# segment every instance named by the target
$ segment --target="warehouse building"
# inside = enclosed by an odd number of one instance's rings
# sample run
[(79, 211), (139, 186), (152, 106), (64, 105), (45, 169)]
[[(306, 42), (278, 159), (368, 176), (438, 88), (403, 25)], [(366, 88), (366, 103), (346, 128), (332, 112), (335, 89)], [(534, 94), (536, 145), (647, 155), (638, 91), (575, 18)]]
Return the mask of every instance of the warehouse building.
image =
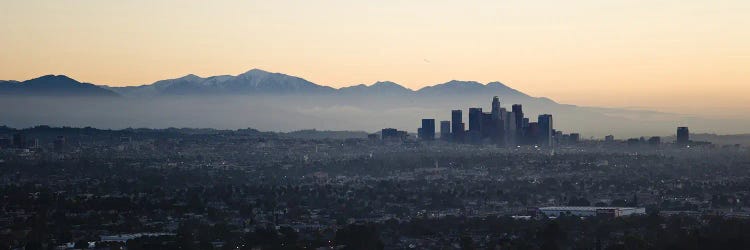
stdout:
[(573, 216), (588, 217), (595, 216), (616, 217), (634, 215), (641, 215), (646, 214), (645, 208), (631, 207), (586, 207), (566, 206), (561, 207), (546, 207), (538, 208), (538, 212), (550, 217), (555, 217), (567, 215)]

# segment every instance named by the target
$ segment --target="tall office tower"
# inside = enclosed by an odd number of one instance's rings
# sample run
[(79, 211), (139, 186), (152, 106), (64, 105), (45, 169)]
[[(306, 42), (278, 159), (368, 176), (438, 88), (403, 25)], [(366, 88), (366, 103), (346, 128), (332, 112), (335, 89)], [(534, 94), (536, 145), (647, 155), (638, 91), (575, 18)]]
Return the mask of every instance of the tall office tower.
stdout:
[(544, 115), (539, 115), (538, 120), (539, 127), (540, 131), (539, 138), (539, 146), (552, 147), (553, 145), (553, 122), (552, 115), (548, 114), (542, 114)]
[(420, 131), (419, 138), (422, 140), (434, 140), (435, 138), (435, 119), (422, 119), (422, 126)]
[(528, 129), (530, 122), (529, 118), (524, 118), (526, 117), (522, 118), (522, 123), (521, 136), (519, 140), (521, 144), (534, 144), (535, 142), (536, 141), (529, 139), (531, 138), (529, 135)]
[(482, 108), (470, 108), (469, 111), (469, 131), (477, 131), (477, 132), (481, 131), (482, 110)]
[(482, 113), (482, 108), (469, 108), (469, 124), (467, 134), (467, 140), (473, 143), (478, 143), (481, 139), (481, 133)]
[(515, 127), (516, 131), (515, 138), (515, 144), (517, 145), (524, 144), (524, 136), (525, 126), (528, 122), (524, 123), (524, 116), (522, 106), (521, 104), (516, 104), (512, 105), (512, 113), (514, 114), (515, 122)]
[(538, 123), (536, 122), (530, 122), (526, 128), (525, 127), (526, 131), (525, 138), (527, 144), (533, 144), (531, 145), (538, 143), (540, 135), (540, 127)]
[(504, 146), (506, 138), (505, 135), (505, 131), (507, 127), (504, 123), (507, 111), (503, 108), (501, 108), (501, 104), (498, 96), (494, 96), (492, 101), (491, 108), (492, 106), (491, 115), (491, 120), (487, 122), (489, 127), (485, 126), (482, 127), (483, 130), (490, 130), (483, 132), (483, 137), (488, 138), (495, 144), (499, 145)]
[(498, 125), (500, 120), (497, 120), (493, 119), (493, 117), (492, 113), (483, 113), (485, 112), (481, 113), (481, 123), (480, 127), (481, 131), (481, 138), (484, 139), (490, 138), (494, 135), (495, 135), (499, 134), (498, 129)]
[(500, 111), (501, 107), (500, 103), (499, 98), (498, 96), (494, 96), (492, 101), (491, 112), (493, 121), (494, 120), (498, 120), (502, 119), (503, 116), (501, 116)]
[(516, 116), (514, 112), (508, 112), (507, 114), (506, 112), (506, 117), (503, 121), (504, 127), (503, 125), (504, 131), (505, 145), (510, 146), (514, 146), (518, 144), (518, 136), (519, 134), (516, 127), (517, 123), (515, 119), (516, 119)]
[(16, 133), (12, 135), (12, 139), (13, 147), (18, 148), (26, 148), (26, 139), (24, 134), (20, 133)]
[(460, 125), (463, 124), (462, 117), (462, 110), (452, 110), (451, 115), (451, 122), (452, 140), (455, 142), (462, 142), (464, 137), (465, 131), (464, 125)]
[(678, 144), (685, 145), (689, 144), (690, 140), (689, 130), (688, 127), (679, 127), (677, 128), (676, 143)]
[(516, 130), (520, 132), (522, 130), (523, 126), (523, 120), (524, 116), (521, 104), (515, 104), (513, 105), (512, 106), (512, 111), (515, 116)]
[(499, 115), (499, 120), (496, 121), (496, 126), (495, 130), (499, 135), (498, 134), (499, 139), (498, 144), (505, 147), (507, 138), (506, 136), (506, 132), (509, 126), (505, 124), (505, 121), (507, 121), (507, 110), (504, 108), (500, 108)]
[(449, 121), (440, 121), (440, 139), (443, 140), (448, 140), (450, 139), (451, 131), (451, 122)]
[(461, 122), (455, 128), (452, 128), (452, 132), (454, 136), (453, 138), (454, 142), (461, 143), (465, 142), (466, 132), (466, 128), (465, 123)]

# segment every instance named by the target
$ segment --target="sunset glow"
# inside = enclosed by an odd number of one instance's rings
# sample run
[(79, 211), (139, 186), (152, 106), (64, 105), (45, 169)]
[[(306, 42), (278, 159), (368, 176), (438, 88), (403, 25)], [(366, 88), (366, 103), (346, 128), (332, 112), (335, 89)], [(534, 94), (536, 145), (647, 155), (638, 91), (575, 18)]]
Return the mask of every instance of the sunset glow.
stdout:
[(192, 74), (203, 76), (241, 73), (253, 68), (295, 75), (320, 84), (339, 87), (388, 79), (413, 89), (457, 79), (485, 82), (499, 81), (531, 95), (548, 97), (559, 102), (591, 106), (644, 107), (658, 110), (686, 112), (700, 108), (717, 112), (736, 113), (750, 108), (746, 98), (750, 85), (750, 1), (736, 0), (702, 1), (654, 0), (574, 1), (381, 1), (365, 3), (361, 1), (186, 1), (104, 1), (82, 0), (58, 1), (29, 1), (11, 0), (0, 3), (0, 45), (0, 80), (24, 80), (47, 74), (65, 74), (81, 81), (118, 86), (149, 84), (157, 80)]

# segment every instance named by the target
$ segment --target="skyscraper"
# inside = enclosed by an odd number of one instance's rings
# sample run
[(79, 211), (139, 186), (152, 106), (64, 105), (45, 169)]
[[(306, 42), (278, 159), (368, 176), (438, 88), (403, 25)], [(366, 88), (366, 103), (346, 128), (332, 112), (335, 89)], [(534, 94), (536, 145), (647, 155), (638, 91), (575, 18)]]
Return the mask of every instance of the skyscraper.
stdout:
[(517, 139), (518, 141), (518, 135), (516, 127), (517, 125), (515, 112), (509, 112), (505, 114), (507, 115), (503, 121), (503, 124), (505, 145), (508, 146), (514, 146), (518, 144)]
[(531, 145), (538, 143), (540, 135), (540, 127), (538, 123), (536, 122), (530, 122), (526, 128), (525, 140), (526, 140), (528, 144), (533, 144)]
[(464, 137), (465, 131), (463, 130), (465, 130), (462, 119), (462, 110), (452, 110), (451, 115), (451, 124), (452, 140), (455, 142), (462, 142)]
[(454, 142), (461, 143), (465, 142), (466, 129), (465, 128), (465, 123), (462, 122), (457, 125), (456, 130), (452, 130), (452, 132), (454, 136), (453, 138)]
[(523, 129), (524, 125), (523, 127), (524, 121), (523, 123), (524, 116), (521, 104), (516, 104), (512, 105), (512, 112), (514, 115), (515, 116), (516, 130), (520, 132)]
[(482, 138), (482, 127), (483, 115), (482, 108), (469, 108), (469, 121), (468, 138), (471, 143), (480, 143)]
[(473, 131), (480, 132), (481, 130), (482, 112), (482, 108), (470, 108), (469, 111), (469, 132)]
[(520, 132), (521, 136), (519, 140), (522, 144), (533, 144), (536, 142), (535, 139), (531, 139), (532, 137), (529, 132), (530, 120), (529, 118), (524, 117), (521, 124), (522, 128)]
[(451, 135), (451, 122), (449, 121), (440, 121), (440, 139), (445, 140), (449, 140), (449, 139)]
[(481, 138), (484, 139), (491, 138), (494, 136), (501, 134), (499, 130), (501, 129), (498, 127), (500, 120), (493, 119), (493, 117), (492, 113), (483, 113), (485, 112), (481, 113), (481, 123), (480, 127), (481, 131)]
[(434, 140), (435, 138), (435, 119), (422, 119), (422, 125), (421, 130), (418, 131), (422, 132), (418, 135), (421, 140)]
[(496, 120), (503, 119), (500, 113), (501, 105), (498, 96), (494, 96), (492, 101), (491, 112), (493, 121), (494, 120)]
[(685, 145), (689, 144), (690, 140), (689, 130), (688, 127), (678, 127), (677, 130), (676, 139), (676, 143), (681, 145)]
[(552, 147), (553, 145), (553, 120), (552, 115), (548, 114), (542, 114), (544, 115), (539, 115), (538, 119), (539, 129), (540, 130), (539, 137), (539, 146)]

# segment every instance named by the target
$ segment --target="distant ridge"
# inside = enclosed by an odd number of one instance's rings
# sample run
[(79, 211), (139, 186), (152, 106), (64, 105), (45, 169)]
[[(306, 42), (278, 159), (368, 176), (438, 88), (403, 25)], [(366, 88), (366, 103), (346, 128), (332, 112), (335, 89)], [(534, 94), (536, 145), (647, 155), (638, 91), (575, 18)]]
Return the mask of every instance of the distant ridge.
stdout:
[(459, 81), (455, 80), (415, 90), (410, 89), (390, 81), (379, 81), (371, 85), (360, 84), (337, 89), (317, 84), (299, 77), (278, 73), (274, 73), (258, 69), (253, 69), (235, 76), (223, 75), (205, 77), (189, 74), (179, 78), (160, 80), (153, 83), (139, 86), (115, 87), (82, 83), (63, 75), (49, 75), (22, 82), (12, 81), (0, 81), (0, 94), (29, 95), (66, 95), (89, 96), (115, 96), (136, 97), (226, 95), (319, 95), (391, 97), (408, 96), (438, 97), (442, 96), (469, 95), (497, 95), (509, 97), (529, 98), (529, 96), (499, 82), (492, 82), (485, 84), (473, 81)]
[[(10, 125), (27, 126), (36, 124), (94, 126), (110, 128), (133, 127), (161, 127), (184, 126), (222, 128), (238, 128), (251, 126), (260, 129), (276, 131), (291, 131), (315, 128), (326, 130), (361, 130), (373, 132), (389, 126), (413, 132), (422, 118), (451, 119), (451, 110), (464, 110), (474, 107), (488, 109), (493, 96), (499, 96), (503, 108), (510, 109), (512, 104), (522, 104), (525, 116), (534, 121), (542, 114), (554, 114), (556, 127), (562, 131), (577, 132), (593, 136), (601, 136), (613, 134), (617, 136), (668, 135), (679, 125), (686, 124), (696, 131), (727, 133), (746, 133), (750, 120), (736, 119), (714, 119), (697, 116), (627, 109), (584, 107), (557, 103), (545, 97), (533, 97), (499, 82), (482, 83), (474, 81), (454, 80), (416, 90), (408, 89), (394, 82), (380, 81), (370, 85), (362, 84), (337, 89), (317, 84), (299, 77), (253, 69), (235, 76), (225, 75), (205, 77), (189, 74), (178, 78), (161, 80), (147, 85), (128, 87), (113, 87), (80, 82), (63, 75), (48, 75), (25, 81), (0, 81), (0, 106), (13, 108), (0, 109), (0, 122)], [(90, 99), (77, 97), (105, 97), (110, 99)], [(72, 96), (77, 98), (53, 98)]]
[(424, 87), (418, 90), (419, 93), (425, 95), (443, 95), (466, 94), (481, 94), (486, 95), (489, 93), (502, 93), (511, 96), (529, 97), (529, 96), (505, 85), (499, 82), (492, 82), (485, 85), (475, 81), (464, 81), (452, 80), (448, 82), (431, 86)]
[(404, 87), (396, 83), (388, 81), (379, 81), (369, 86), (362, 84), (347, 87), (343, 87), (337, 90), (343, 94), (354, 94), (358, 95), (369, 94), (392, 96), (413, 94), (415, 92), (412, 90)]
[(82, 83), (63, 75), (47, 75), (21, 82), (15, 81), (4, 81), (0, 82), (0, 95), (29, 96), (85, 96), (112, 97), (119, 96), (115, 92), (87, 83)]
[(268, 94), (332, 94), (378, 96), (425, 95), (433, 95), (437, 96), (461, 94), (481, 94), (494, 93), (500, 95), (509, 95), (521, 97), (530, 97), (499, 82), (492, 82), (485, 85), (474, 81), (452, 81), (420, 89), (415, 91), (390, 81), (380, 81), (370, 85), (361, 84), (337, 89), (326, 86), (319, 85), (301, 78), (280, 73), (273, 73), (259, 69), (253, 69), (236, 76), (225, 75), (202, 78), (195, 75), (188, 75), (180, 78), (158, 81), (153, 84), (133, 87), (111, 87), (110, 89), (125, 96), (200, 95), (245, 95)]
[(245, 95), (268, 94), (328, 94), (362, 96), (396, 96), (409, 95), (432, 96), (475, 94), (487, 95), (488, 93), (498, 95), (524, 97), (530, 97), (499, 82), (484, 84), (472, 81), (452, 81), (423, 88), (415, 91), (390, 81), (380, 81), (370, 85), (361, 84), (337, 89), (326, 86), (319, 85), (301, 78), (280, 73), (273, 73), (258, 69), (253, 69), (236, 76), (225, 75), (202, 78), (194, 75), (188, 75), (180, 78), (158, 81), (152, 84), (132, 87), (111, 87), (108, 88), (125, 96), (193, 95)]
[(301, 78), (278, 73), (272, 73), (258, 69), (254, 69), (236, 76), (224, 75), (202, 78), (191, 74), (180, 78), (156, 81), (154, 84), (131, 87), (110, 87), (110, 89), (126, 96), (157, 96), (164, 95), (168, 96), (181, 95), (240, 95), (263, 94), (317, 94), (333, 92), (334, 88), (318, 85)]

